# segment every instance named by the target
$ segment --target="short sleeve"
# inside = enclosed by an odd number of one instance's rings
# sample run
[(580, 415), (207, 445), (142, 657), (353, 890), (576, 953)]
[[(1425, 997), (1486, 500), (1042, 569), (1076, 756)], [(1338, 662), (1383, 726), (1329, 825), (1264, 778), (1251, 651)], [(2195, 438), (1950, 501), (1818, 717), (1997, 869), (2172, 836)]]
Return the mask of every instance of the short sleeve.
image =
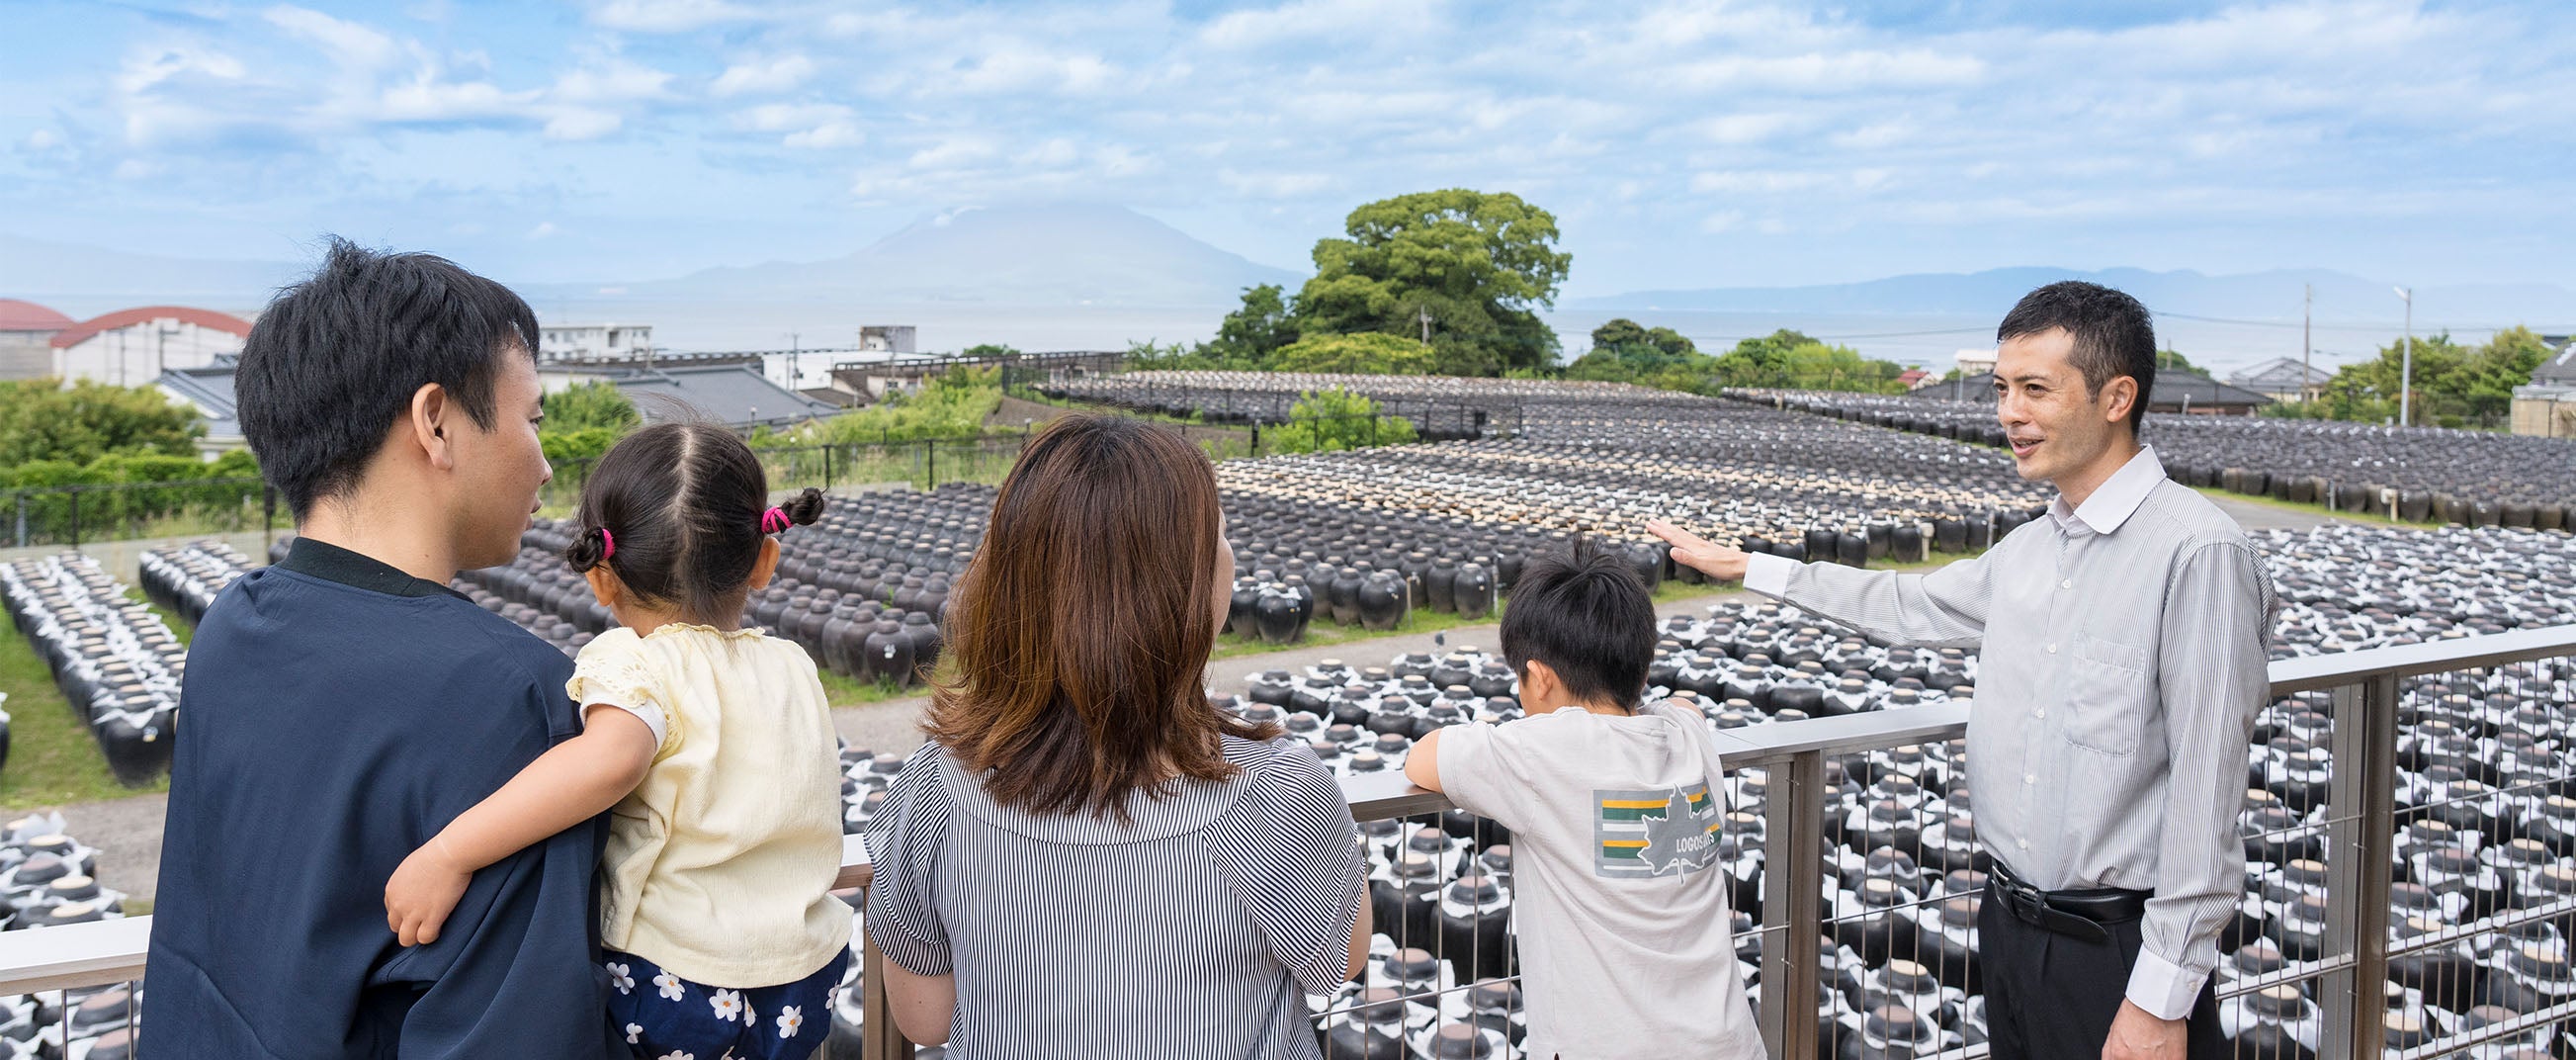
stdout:
[(1247, 791), (1208, 834), (1215, 857), (1236, 888), (1239, 899), (1276, 958), (1289, 969), (1305, 992), (1323, 996), (1347, 980), (1350, 941), (1366, 885), (1366, 866), (1346, 797), (1309, 748), (1281, 743), (1279, 756), (1253, 773)]
[(949, 941), (934, 907), (938, 861), (951, 809), (938, 776), (938, 747), (926, 744), (910, 758), (887, 792), (886, 800), (861, 838), (875, 873), (866, 899), (865, 926), (889, 959), (919, 976), (939, 976), (952, 971)]
[(576, 662), (574, 674), (566, 683), (566, 690), (585, 729), (590, 705), (608, 706), (627, 711), (643, 721), (655, 736), (657, 763), (677, 748), (671, 713), (656, 693), (660, 683), (653, 679), (638, 638), (623, 630), (624, 636), (605, 636), (586, 646)]
[(1444, 794), (1461, 809), (1516, 831), (1527, 828), (1536, 812), (1535, 800), (1542, 788), (1524, 771), (1516, 737), (1523, 731), (1483, 722), (1475, 722), (1443, 728), (1436, 749), (1438, 777)]

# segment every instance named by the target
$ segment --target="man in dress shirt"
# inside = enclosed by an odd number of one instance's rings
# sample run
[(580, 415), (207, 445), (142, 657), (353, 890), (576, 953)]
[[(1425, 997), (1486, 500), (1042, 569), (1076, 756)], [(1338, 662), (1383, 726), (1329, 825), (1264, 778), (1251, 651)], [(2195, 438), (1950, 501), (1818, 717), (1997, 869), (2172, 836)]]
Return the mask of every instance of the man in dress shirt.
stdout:
[(1978, 835), (1997, 865), (1980, 913), (1981, 958), (1995, 1058), (2217, 1058), (2222, 1047), (2212, 983), (2217, 937), (2241, 896), (2244, 856), (2237, 829), (2250, 727), (2268, 692), (2266, 641), (2275, 601), (2259, 558), (2236, 523), (2195, 491), (2168, 480), (2155, 454), (2137, 440), (2154, 377), (2155, 339), (2146, 309), (2123, 292), (2067, 281), (2030, 292), (1998, 329), (1997, 410), (2020, 474), (2058, 488), (2048, 517), (2023, 525), (1983, 555), (1920, 576), (1794, 562), (1711, 543), (1661, 520), (1647, 527), (1673, 545), (1674, 560), (1894, 643), (1980, 648), (1984, 655), (1968, 737), (1968, 779)]

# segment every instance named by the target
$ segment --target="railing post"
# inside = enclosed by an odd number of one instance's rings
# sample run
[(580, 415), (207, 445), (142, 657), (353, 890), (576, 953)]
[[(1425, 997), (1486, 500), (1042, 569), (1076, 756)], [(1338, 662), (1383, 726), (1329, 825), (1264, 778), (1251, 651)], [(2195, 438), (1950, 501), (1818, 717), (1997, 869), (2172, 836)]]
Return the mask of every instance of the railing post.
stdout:
[(2394, 818), (2395, 736), (2400, 683), (2393, 673), (2379, 673), (2334, 689), (2329, 748), (2332, 764), (2328, 793), (2328, 910), (2324, 954), (2350, 956), (2350, 965), (2321, 975), (2317, 992), (2323, 1015), (2319, 1056), (2357, 1056), (2382, 1040), (2388, 949)]
[(1795, 754), (1786, 764), (1768, 770), (1765, 810), (1765, 850), (1761, 928), (1764, 932), (1759, 1027), (1773, 1059), (1816, 1057), (1821, 935), (1823, 910), (1817, 876), (1823, 861), (1824, 753), (1813, 751)]
[(77, 484), (68, 488), (69, 501), (69, 518), (70, 548), (77, 553), (80, 543), (80, 495), (81, 489)]
[(925, 439), (924, 443), (927, 472), (927, 490), (935, 491), (938, 484), (936, 468), (936, 439)]
[(871, 937), (862, 932), (862, 1056), (869, 1058), (899, 1058), (912, 1056), (914, 1048), (904, 1037), (891, 1014), (889, 999), (885, 988), (884, 955)]
[(827, 492), (831, 491), (833, 476), (833, 445), (826, 443), (823, 447), (823, 489)]

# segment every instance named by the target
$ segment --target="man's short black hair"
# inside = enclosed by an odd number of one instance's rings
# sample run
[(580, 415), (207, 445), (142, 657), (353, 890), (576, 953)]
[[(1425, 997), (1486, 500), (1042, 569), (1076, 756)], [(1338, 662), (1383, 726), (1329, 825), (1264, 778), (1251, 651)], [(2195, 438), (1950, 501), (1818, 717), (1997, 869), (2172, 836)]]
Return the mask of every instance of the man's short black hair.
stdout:
[(2156, 372), (2156, 344), (2149, 312), (2137, 299), (2123, 292), (2097, 284), (2069, 280), (2045, 285), (2024, 296), (2002, 321), (1997, 334), (1998, 343), (2059, 328), (2067, 330), (2073, 338), (2072, 359), (2083, 375), (2088, 392), (2096, 396), (2113, 379), (2125, 375), (2136, 379), (2139, 392), (2128, 420), (2134, 434), (2141, 432)]
[(480, 430), (493, 427), (496, 366), (502, 355), (534, 356), (538, 327), (530, 306), (505, 287), (428, 253), (375, 253), (333, 236), (326, 259), (312, 276), (282, 291), (257, 318), (239, 362), (234, 386), (242, 431), (268, 482), (282, 493), (299, 520), (318, 502), (351, 490), (421, 386), (439, 383)]
[(1529, 562), (1512, 588), (1499, 633), (1505, 659), (1517, 674), (1532, 660), (1547, 663), (1571, 694), (1583, 700), (1607, 699), (1633, 711), (1643, 695), (1657, 637), (1651, 597), (1635, 570), (1614, 551), (1596, 546), (1587, 538), (1577, 538), (1568, 549), (1547, 551)]

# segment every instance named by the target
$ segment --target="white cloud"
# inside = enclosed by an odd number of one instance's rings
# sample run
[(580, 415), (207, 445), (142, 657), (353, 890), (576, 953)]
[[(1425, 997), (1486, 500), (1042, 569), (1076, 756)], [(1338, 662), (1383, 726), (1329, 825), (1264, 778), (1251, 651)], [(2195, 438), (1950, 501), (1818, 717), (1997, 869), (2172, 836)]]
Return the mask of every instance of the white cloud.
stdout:
[(566, 72), (559, 77), (551, 92), (553, 99), (580, 103), (612, 103), (656, 99), (666, 95), (665, 87), (672, 79), (672, 74), (621, 59), (610, 58)]
[(969, 165), (997, 157), (999, 151), (992, 142), (978, 137), (954, 136), (915, 152), (907, 159), (907, 165), (916, 170), (947, 170)]
[(373, 70), (387, 65), (400, 58), (400, 49), (392, 38), (371, 28), (309, 9), (279, 4), (263, 12), (263, 19), (291, 34), (318, 45), (323, 53), (334, 62), (350, 68)]
[(547, 139), (558, 141), (578, 141), (598, 139), (617, 131), (623, 124), (623, 117), (613, 112), (575, 107), (560, 110), (545, 122), (542, 132)]
[(1435, 19), (1436, 4), (1425, 2), (1384, 2), (1380, 0), (1298, 0), (1275, 7), (1231, 12), (1209, 22), (1198, 35), (1199, 42), (1213, 48), (1251, 51), (1293, 43), (1327, 41), (1337, 43), (1379, 41), (1421, 30)]
[(536, 225), (527, 232), (525, 238), (532, 240), (542, 240), (557, 234), (558, 230), (556, 225), (551, 221), (543, 221)]
[(1295, 199), (1312, 197), (1338, 187), (1340, 180), (1330, 173), (1281, 173), (1277, 172), (1243, 173), (1229, 169), (1219, 172), (1219, 179), (1224, 186), (1246, 197), (1260, 199)]
[(1775, 138), (1789, 132), (1801, 122), (1797, 115), (1779, 112), (1728, 114), (1696, 122), (1696, 129), (1709, 140), (1722, 145), (1741, 145), (1757, 143)]
[(794, 89), (812, 77), (816, 69), (812, 60), (804, 54), (790, 54), (773, 58), (743, 60), (729, 66), (712, 84), (711, 91), (720, 98), (745, 94), (773, 94)]
[(855, 147), (865, 142), (865, 135), (853, 124), (846, 121), (829, 121), (815, 127), (789, 134), (781, 141), (785, 147), (800, 149), (821, 149)]
[(22, 142), (22, 149), (32, 153), (43, 153), (64, 145), (64, 141), (60, 134), (51, 129), (39, 128), (30, 133)]
[(757, 17), (758, 11), (722, 0), (608, 0), (591, 7), (589, 17), (594, 23), (613, 29), (658, 33), (684, 32), (723, 22), (742, 21)]

